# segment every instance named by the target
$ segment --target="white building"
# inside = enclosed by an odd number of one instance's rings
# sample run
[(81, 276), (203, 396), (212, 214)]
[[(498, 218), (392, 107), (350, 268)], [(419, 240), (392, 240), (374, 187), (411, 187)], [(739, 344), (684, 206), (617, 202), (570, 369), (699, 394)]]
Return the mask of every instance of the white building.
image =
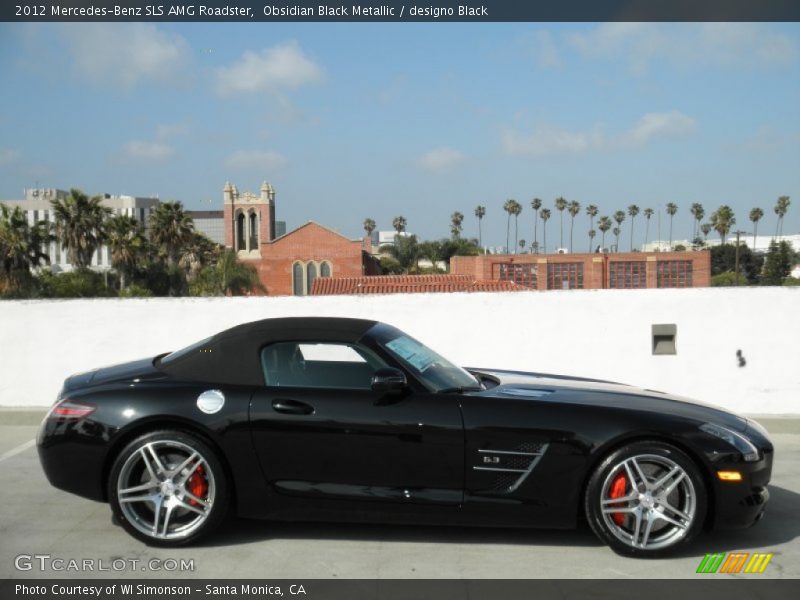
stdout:
[(399, 235), (403, 237), (408, 237), (414, 234), (404, 231), (399, 233), (393, 229), (388, 231), (373, 231), (371, 236), (373, 251), (375, 252), (379, 252), (380, 248), (384, 246), (392, 246), (395, 242), (395, 236)]
[[(770, 244), (772, 240), (788, 242), (794, 251), (800, 251), (800, 234), (785, 235), (776, 237), (769, 235), (759, 235), (754, 239), (752, 234), (747, 235), (743, 234), (739, 239), (740, 243), (757, 252), (766, 252), (769, 248)], [(670, 251), (669, 240), (656, 240), (640, 246), (643, 252), (664, 251)], [(709, 237), (705, 243), (706, 247), (714, 247), (720, 245), (721, 241), (717, 233), (713, 233), (714, 237)], [(692, 242), (689, 240), (672, 240), (672, 247), (681, 245), (688, 249), (692, 249)], [(729, 234), (726, 238), (726, 243), (735, 244), (736, 240), (736, 234)]]
[[(69, 195), (68, 191), (50, 188), (34, 188), (23, 190), (24, 200), (1, 201), (9, 207), (19, 207), (26, 213), (29, 225), (39, 221), (54, 223), (53, 209), (50, 201), (64, 199)], [(115, 215), (124, 215), (131, 216), (144, 225), (145, 232), (149, 226), (149, 216), (160, 203), (158, 197), (137, 197), (126, 195), (114, 195), (105, 193), (101, 195), (103, 206), (110, 208)], [(67, 253), (59, 243), (52, 242), (46, 252), (50, 257), (52, 270), (56, 272), (72, 270), (72, 266), (67, 259)], [(110, 249), (106, 246), (100, 246), (92, 258), (91, 267), (98, 270), (106, 270), (111, 268), (111, 256)]]

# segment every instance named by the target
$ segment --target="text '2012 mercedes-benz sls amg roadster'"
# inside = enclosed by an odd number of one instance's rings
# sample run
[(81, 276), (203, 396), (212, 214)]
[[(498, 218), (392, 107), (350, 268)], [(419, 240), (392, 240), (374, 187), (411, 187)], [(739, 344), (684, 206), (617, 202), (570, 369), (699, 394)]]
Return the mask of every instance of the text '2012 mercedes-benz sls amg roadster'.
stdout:
[(652, 391), (596, 380), (493, 369), (460, 368), (393, 326), (374, 321), (337, 318), (281, 318), (239, 325), (174, 353), (70, 376), (41, 426), (37, 447), (44, 470), (53, 486), (110, 504), (115, 517), (131, 535), (147, 543), (165, 546), (187, 544), (216, 529), (229, 511), (248, 518), (528, 527), (573, 528), (584, 517), (598, 537), (619, 553), (635, 556), (661, 555), (686, 544), (703, 528), (748, 527), (763, 517), (774, 452), (766, 431), (755, 422), (719, 409)]

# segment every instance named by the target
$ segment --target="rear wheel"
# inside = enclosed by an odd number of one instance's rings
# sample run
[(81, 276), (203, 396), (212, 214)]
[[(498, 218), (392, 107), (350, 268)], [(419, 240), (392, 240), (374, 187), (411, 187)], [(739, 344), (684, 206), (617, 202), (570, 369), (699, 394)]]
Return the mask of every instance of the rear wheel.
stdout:
[(667, 554), (688, 543), (701, 530), (707, 508), (707, 494), (701, 473), (691, 458), (677, 448), (668, 444), (653, 441), (633, 443), (615, 451), (599, 465), (589, 480), (585, 500), (585, 509), (590, 525), (597, 536), (618, 553), (630, 556), (647, 557)]
[(151, 545), (176, 546), (191, 543), (216, 528), (223, 521), (228, 505), (228, 483), (222, 464), (213, 451), (204, 441), (189, 433), (178, 431), (159, 431), (146, 434), (131, 442), (116, 458), (109, 477), (109, 498), (114, 516), (131, 535)]

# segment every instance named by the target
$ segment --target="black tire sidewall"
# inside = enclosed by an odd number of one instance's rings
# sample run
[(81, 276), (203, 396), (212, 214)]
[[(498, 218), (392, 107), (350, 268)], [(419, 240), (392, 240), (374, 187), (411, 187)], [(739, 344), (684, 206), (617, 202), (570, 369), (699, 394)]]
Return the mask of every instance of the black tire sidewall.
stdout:
[[(144, 434), (131, 441), (116, 457), (109, 474), (107, 496), (114, 516), (122, 527), (132, 536), (149, 545), (163, 547), (175, 547), (191, 544), (215, 530), (223, 521), (228, 510), (229, 498), (228, 480), (222, 463), (210, 445), (194, 434), (179, 430), (162, 429)], [(117, 493), (117, 482), (123, 466), (129, 457), (146, 443), (164, 440), (171, 440), (183, 443), (199, 452), (204, 458), (213, 475), (215, 484), (215, 498), (210, 513), (203, 524), (190, 535), (184, 538), (168, 540), (153, 538), (136, 529), (127, 519), (121, 509)]]
[[(690, 543), (703, 527), (706, 516), (708, 504), (706, 484), (701, 472), (694, 460), (678, 448), (668, 443), (657, 441), (637, 441), (624, 446), (610, 453), (594, 470), (588, 482), (585, 497), (585, 514), (591, 528), (598, 538), (619, 554), (627, 556), (644, 557), (659, 557), (671, 554)], [(612, 467), (629, 457), (642, 454), (653, 454), (668, 458), (678, 464), (684, 470), (694, 486), (696, 497), (696, 510), (693, 522), (684, 536), (674, 544), (666, 548), (651, 550), (631, 547), (620, 540), (608, 529), (600, 510), (600, 498), (603, 484)]]

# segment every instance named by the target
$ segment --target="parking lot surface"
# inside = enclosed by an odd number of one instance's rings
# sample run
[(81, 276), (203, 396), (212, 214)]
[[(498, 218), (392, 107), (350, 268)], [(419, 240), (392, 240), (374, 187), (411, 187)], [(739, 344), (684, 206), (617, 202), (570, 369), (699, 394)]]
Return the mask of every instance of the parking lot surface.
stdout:
[[(151, 548), (134, 539), (112, 523), (110, 507), (53, 489), (43, 475), (33, 443), (36, 431), (35, 420), (4, 410), (0, 414), (0, 578), (175, 577), (210, 578), (665, 578), (731, 577), (727, 575), (696, 575), (696, 569), (706, 552), (771, 552), (774, 556), (763, 574), (736, 576), (800, 578), (800, 419), (762, 420), (770, 430), (777, 450), (766, 517), (752, 529), (702, 534), (686, 552), (668, 559), (638, 560), (620, 557), (598, 542), (587, 526), (571, 531), (266, 522), (232, 519), (224, 529), (199, 545), (180, 549)], [(69, 560), (90, 560), (94, 570), (70, 570)], [(186, 570), (180, 571), (182, 559)]]

